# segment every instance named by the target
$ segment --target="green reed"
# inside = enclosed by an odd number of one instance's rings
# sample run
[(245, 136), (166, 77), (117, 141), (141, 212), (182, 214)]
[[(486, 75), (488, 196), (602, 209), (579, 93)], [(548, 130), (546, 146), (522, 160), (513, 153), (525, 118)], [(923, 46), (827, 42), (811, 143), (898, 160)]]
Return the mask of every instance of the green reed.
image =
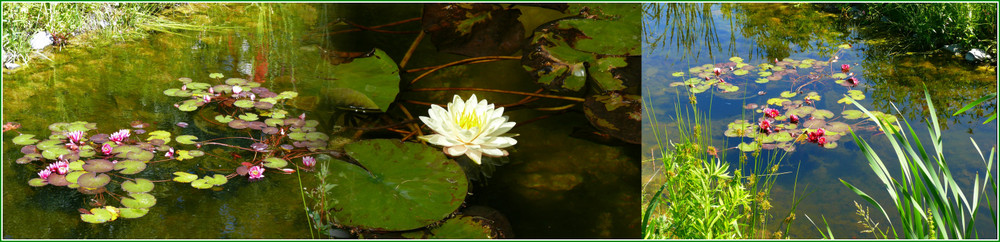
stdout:
[[(879, 119), (858, 103), (853, 103), (871, 119), (876, 121), (880, 129), (886, 131), (900, 167), (899, 175), (894, 178), (886, 167), (886, 162), (871, 148), (867, 142), (852, 132), (853, 137), (891, 198), (900, 220), (901, 229), (897, 230), (891, 221), (887, 210), (870, 196), (842, 179), (843, 184), (860, 196), (885, 216), (890, 227), (885, 234), (896, 238), (925, 239), (939, 238), (948, 239), (966, 239), (979, 237), (975, 228), (976, 214), (984, 198), (989, 202), (989, 195), (996, 197), (995, 179), (992, 175), (992, 164), (996, 146), (991, 148), (988, 160), (983, 154), (977, 143), (972, 139), (972, 144), (983, 160), (987, 173), (980, 184), (981, 177), (977, 174), (973, 183), (972, 198), (968, 199), (965, 192), (955, 180), (944, 155), (940, 128), (938, 124), (937, 115), (929, 94), (925, 88), (925, 93), (930, 119), (926, 121), (932, 150), (927, 150), (908, 121), (904, 120), (899, 130), (885, 120)], [(992, 194), (986, 194), (987, 183), (993, 187)], [(824, 233), (824, 237), (832, 238), (832, 233)], [(994, 226), (997, 222), (996, 217), (993, 217)], [(990, 204), (990, 211), (995, 212)]]

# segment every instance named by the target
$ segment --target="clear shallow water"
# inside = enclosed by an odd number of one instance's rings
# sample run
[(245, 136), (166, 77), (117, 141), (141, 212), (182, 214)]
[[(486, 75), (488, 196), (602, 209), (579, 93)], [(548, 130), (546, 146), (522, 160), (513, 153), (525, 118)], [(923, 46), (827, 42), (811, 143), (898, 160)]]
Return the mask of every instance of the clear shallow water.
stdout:
[[(328, 51), (366, 51), (376, 47), (384, 50), (398, 63), (417, 34), (388, 34), (361, 31), (350, 34), (331, 34), (339, 17), (361, 25), (374, 26), (421, 16), (420, 5), (249, 4), (215, 5), (194, 5), (181, 20), (237, 29), (213, 29), (204, 32), (179, 30), (176, 34), (154, 34), (145, 40), (95, 48), (68, 47), (49, 56), (53, 61), (40, 60), (21, 70), (3, 75), (3, 122), (21, 122), (23, 133), (48, 134), (48, 123), (79, 121), (97, 122), (100, 131), (107, 132), (127, 127), (136, 119), (152, 124), (147, 130), (162, 130), (205, 137), (221, 135), (196, 115), (177, 110), (173, 105), (178, 99), (161, 94), (164, 89), (177, 86), (176, 78), (185, 77), (206, 81), (209, 73), (218, 72), (228, 77), (252, 78), (245, 68), (252, 67), (258, 53), (264, 53), (269, 62), (268, 80), (263, 86), (275, 91), (294, 90), (300, 94), (293, 106), (322, 121), (320, 127), (329, 133), (340, 110), (333, 105), (334, 98), (324, 91), (328, 81), (317, 74), (326, 66)], [(569, 136), (576, 127), (590, 126), (581, 112), (571, 112), (516, 127), (512, 132), (521, 134), (506, 166), (499, 167), (490, 181), (474, 186), (466, 205), (488, 205), (507, 217), (517, 238), (562, 237), (638, 237), (639, 189), (635, 185), (639, 179), (638, 146), (601, 143)], [(89, 197), (64, 188), (27, 186), (26, 181), (36, 175), (34, 170), (12, 162), (20, 156), (20, 147), (9, 142), (17, 132), (4, 132), (3, 151), (3, 238), (310, 238), (296, 175), (271, 175), (257, 183), (235, 178), (220, 191), (197, 190), (186, 184), (158, 183), (153, 193), (159, 201), (145, 217), (95, 225), (80, 222), (78, 208), (88, 207)], [(478, 87), (531, 92), (539, 88), (515, 60), (447, 68), (418, 82), (414, 87)], [(439, 53), (426, 38), (418, 47), (406, 69), (444, 64), (466, 57)], [(214, 162), (195, 160), (155, 166), (140, 174), (163, 179), (178, 169), (218, 169)], [(527, 30), (565, 14), (537, 8), (524, 8), (521, 19)], [(403, 92), (399, 98), (444, 104), (456, 93), (466, 97), (473, 92)], [(526, 109), (506, 111), (513, 121), (524, 121), (552, 113)], [(475, 93), (495, 103), (514, 103), (523, 97), (493, 93)], [(405, 104), (414, 116), (426, 115), (426, 106)], [(419, 21), (394, 26), (394, 30), (419, 30)], [(301, 173), (305, 188), (317, 184), (311, 173)], [(402, 82), (408, 82), (420, 73), (403, 73)], [(185, 129), (174, 125), (178, 121), (192, 124)], [(559, 102), (537, 102), (541, 105), (555, 105)]]
[[(835, 55), (840, 59), (825, 69), (839, 73), (839, 65), (847, 62), (862, 84), (852, 89), (862, 91), (866, 97), (861, 103), (870, 109), (888, 112), (893, 110), (889, 103), (894, 103), (902, 113), (896, 115), (909, 121), (922, 139), (928, 139), (923, 120), (928, 118), (921, 84), (927, 85), (941, 121), (945, 154), (959, 182), (970, 185), (976, 174), (984, 174), (984, 165), (972, 148), (969, 138), (975, 139), (984, 150), (996, 145), (997, 123), (980, 124), (996, 111), (996, 100), (991, 101), (957, 117), (947, 116), (973, 100), (996, 91), (996, 71), (965, 64), (960, 58), (937, 54), (906, 54), (883, 42), (884, 37), (805, 4), (664, 4), (662, 10), (644, 17), (645, 38), (644, 43), (643, 75), (644, 100), (650, 100), (662, 127), (672, 137), (677, 137), (674, 121), (675, 107), (690, 107), (688, 91), (683, 87), (670, 87), (669, 83), (686, 80), (670, 74), (705, 64), (726, 63), (733, 55), (743, 58), (745, 63), (753, 65), (785, 59), (828, 61)], [(790, 229), (791, 238), (816, 238), (821, 236), (802, 214), (807, 214), (815, 220), (824, 215), (838, 238), (869, 238), (871, 234), (861, 234), (853, 201), (863, 201), (838, 181), (843, 179), (874, 196), (884, 205), (891, 204), (863, 156), (848, 135), (840, 139), (836, 149), (825, 149), (812, 144), (801, 144), (784, 158), (779, 172), (798, 172), (798, 191), (795, 196), (810, 192), (796, 209), (797, 218)], [(713, 145), (735, 147), (739, 139), (722, 136), (728, 124), (741, 118), (742, 106), (749, 103), (763, 104), (783, 91), (794, 90), (806, 82), (772, 82), (761, 84), (754, 82), (755, 77), (748, 80), (740, 79), (729, 81), (742, 89), (734, 93), (722, 93), (717, 90), (696, 94), (698, 109), (704, 111), (711, 121)], [(772, 222), (781, 220), (791, 206), (795, 174), (780, 175), (772, 192)], [(814, 105), (839, 115), (846, 105), (836, 103), (849, 88), (831, 82), (803, 86), (803, 92), (817, 91), (823, 98)], [(859, 135), (867, 140), (884, 159), (894, 157), (885, 135), (869, 130), (859, 130)], [(985, 211), (981, 211), (976, 228), (985, 239), (996, 235), (996, 230)], [(650, 157), (649, 151), (656, 143), (647, 121), (644, 125), (643, 157)], [(643, 181), (657, 181), (656, 164), (643, 163)], [(726, 150), (731, 164), (737, 164), (737, 149)], [(840, 44), (851, 44), (852, 48), (840, 50)], [(841, 120), (853, 125), (861, 120)], [(773, 233), (777, 224), (767, 227)], [(758, 91), (766, 91), (766, 95), (758, 96)], [(647, 193), (654, 186), (646, 186)]]

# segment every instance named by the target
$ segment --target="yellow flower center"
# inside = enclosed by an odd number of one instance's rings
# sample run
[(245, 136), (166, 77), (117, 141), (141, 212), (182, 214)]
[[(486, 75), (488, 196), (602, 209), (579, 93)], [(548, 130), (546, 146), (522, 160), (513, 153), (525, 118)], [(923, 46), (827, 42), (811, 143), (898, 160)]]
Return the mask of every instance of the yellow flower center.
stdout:
[(469, 129), (473, 127), (479, 127), (482, 121), (479, 115), (474, 112), (467, 112), (464, 109), (456, 121), (456, 123), (463, 129)]

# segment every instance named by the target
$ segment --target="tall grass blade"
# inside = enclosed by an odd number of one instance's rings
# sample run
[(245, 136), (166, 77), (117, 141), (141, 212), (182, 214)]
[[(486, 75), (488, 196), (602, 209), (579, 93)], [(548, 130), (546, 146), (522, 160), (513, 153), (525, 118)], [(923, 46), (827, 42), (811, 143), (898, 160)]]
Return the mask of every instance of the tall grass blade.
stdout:
[(968, 104), (959, 110), (952, 114), (952, 116), (956, 116), (972, 108), (972, 107), (976, 106), (989, 99), (997, 97), (997, 93), (993, 93), (988, 95), (987, 95), (976, 100), (971, 103)]

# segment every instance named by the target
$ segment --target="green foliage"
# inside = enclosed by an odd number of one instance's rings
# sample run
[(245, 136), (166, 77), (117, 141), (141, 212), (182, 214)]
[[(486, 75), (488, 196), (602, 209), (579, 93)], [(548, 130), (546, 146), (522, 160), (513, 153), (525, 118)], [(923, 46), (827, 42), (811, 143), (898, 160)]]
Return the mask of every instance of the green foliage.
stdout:
[(947, 3), (925, 4), (897, 3), (870, 3), (856, 4), (852, 6), (867, 13), (862, 19), (865, 23), (878, 27), (885, 27), (891, 31), (898, 32), (900, 36), (906, 36), (906, 41), (914, 51), (937, 49), (946, 44), (960, 44), (965, 49), (978, 48), (987, 50), (987, 53), (995, 53), (997, 42), (996, 38), (997, 20), (996, 3), (982, 3)]
[[(852, 102), (869, 118), (877, 122), (880, 128), (885, 131), (898, 159), (900, 170), (899, 176), (895, 177), (888, 171), (886, 164), (867, 142), (852, 132), (855, 141), (865, 155), (871, 167), (889, 194), (899, 216), (902, 231), (897, 231), (888, 214), (888, 210), (866, 193), (858, 189), (846, 181), (841, 180), (843, 184), (867, 201), (890, 221), (892, 235), (899, 238), (916, 239), (973, 239), (979, 237), (974, 226), (977, 214), (983, 199), (991, 195), (996, 198), (996, 190), (991, 194), (986, 194), (986, 184), (995, 184), (995, 179), (992, 175), (992, 164), (995, 150), (995, 146), (991, 150), (988, 160), (984, 157), (976, 142), (972, 140), (975, 149), (980, 155), (986, 167), (986, 174), (980, 183), (980, 176), (976, 175), (971, 193), (964, 192), (955, 180), (944, 156), (940, 129), (935, 109), (930, 97), (929, 91), (924, 90), (925, 96), (930, 114), (927, 126), (932, 150), (925, 150), (924, 145), (908, 122), (904, 119), (905, 129), (891, 128), (884, 115), (880, 117), (874, 114), (858, 103)], [(972, 198), (968, 199), (966, 194), (972, 194)]]

